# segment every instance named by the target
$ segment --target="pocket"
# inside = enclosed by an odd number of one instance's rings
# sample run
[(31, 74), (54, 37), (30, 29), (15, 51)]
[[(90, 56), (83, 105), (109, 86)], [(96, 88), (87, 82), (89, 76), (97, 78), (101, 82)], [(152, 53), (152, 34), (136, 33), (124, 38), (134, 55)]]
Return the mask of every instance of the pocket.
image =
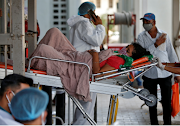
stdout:
[(158, 49), (161, 51), (166, 51), (166, 43), (162, 43), (162, 44), (158, 46)]

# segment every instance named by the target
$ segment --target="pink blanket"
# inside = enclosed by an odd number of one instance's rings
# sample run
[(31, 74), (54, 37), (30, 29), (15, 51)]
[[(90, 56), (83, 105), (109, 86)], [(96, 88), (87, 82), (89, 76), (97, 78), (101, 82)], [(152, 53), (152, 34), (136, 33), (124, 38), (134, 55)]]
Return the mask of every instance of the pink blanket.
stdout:
[[(34, 59), (33, 61), (32, 59), (31, 67), (35, 69), (46, 71), (48, 75), (59, 76), (63, 85), (64, 89), (71, 95), (81, 100), (87, 101), (91, 101), (89, 89), (89, 79), (90, 75), (88, 73), (88, 68), (85, 66), (71, 63), (67, 63), (55, 61), (46, 60), (38, 59)], [(36, 56), (40, 56), (49, 58), (67, 60), (85, 63), (92, 69), (92, 56), (87, 52), (86, 51), (82, 53), (75, 50), (75, 49), (64, 35), (56, 28), (53, 28), (48, 31), (44, 37), (38, 45), (36, 49), (31, 56), (31, 57)], [(100, 61), (101, 62), (109, 57), (113, 54), (113, 50), (107, 50), (99, 53), (99, 57)], [(90, 70), (90, 74), (92, 74), (92, 70)]]

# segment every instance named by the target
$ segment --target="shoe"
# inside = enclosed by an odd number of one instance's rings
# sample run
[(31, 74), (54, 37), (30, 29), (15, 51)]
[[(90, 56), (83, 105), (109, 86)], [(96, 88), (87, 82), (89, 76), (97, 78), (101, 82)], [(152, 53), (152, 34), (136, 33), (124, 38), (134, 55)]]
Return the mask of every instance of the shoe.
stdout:
[(143, 89), (145, 87), (141, 86), (139, 86), (137, 87)]

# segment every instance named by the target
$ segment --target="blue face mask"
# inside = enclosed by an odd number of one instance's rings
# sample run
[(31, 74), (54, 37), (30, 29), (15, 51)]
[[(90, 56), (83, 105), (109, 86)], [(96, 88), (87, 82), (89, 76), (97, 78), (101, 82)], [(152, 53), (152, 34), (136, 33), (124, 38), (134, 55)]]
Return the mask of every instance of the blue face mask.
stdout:
[[(8, 101), (8, 106), (11, 111), (11, 103), (7, 95), (6, 96), (6, 97)], [(11, 91), (13, 95), (14, 97), (15, 95), (16, 94), (12, 91)]]

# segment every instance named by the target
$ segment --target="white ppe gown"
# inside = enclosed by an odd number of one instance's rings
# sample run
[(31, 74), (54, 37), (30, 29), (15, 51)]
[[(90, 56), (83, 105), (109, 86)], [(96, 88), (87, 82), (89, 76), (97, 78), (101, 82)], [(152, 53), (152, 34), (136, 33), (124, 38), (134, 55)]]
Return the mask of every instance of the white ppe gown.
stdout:
[(24, 125), (22, 124), (17, 122), (13, 119), (12, 114), (11, 116), (8, 112), (4, 112), (6, 111), (0, 109), (0, 125)]
[[(98, 52), (100, 52), (100, 46), (102, 43), (105, 37), (106, 32), (105, 31), (105, 27), (102, 25), (98, 25), (95, 27), (92, 25), (88, 18), (84, 18), (83, 16), (73, 16), (67, 20), (68, 25), (71, 27), (70, 32), (70, 41), (77, 51), (83, 52), (92, 49), (94, 49)], [(92, 102), (85, 102), (81, 100), (79, 100), (79, 101), (85, 110), (92, 119), (94, 119), (94, 109), (96, 98), (96, 93), (92, 92), (91, 91), (91, 96)], [(76, 109), (73, 121), (73, 125), (90, 125), (90, 123), (85, 119), (80, 111), (76, 107)]]
[(73, 16), (67, 20), (68, 25), (71, 27), (70, 30), (70, 38), (69, 38), (71, 43), (75, 48), (78, 51), (82, 52), (90, 49), (94, 49), (99, 52), (100, 50), (100, 48), (99, 48), (103, 41), (105, 37), (106, 31), (105, 33), (105, 28), (102, 24), (101, 26), (100, 24), (95, 27), (92, 25), (88, 18), (84, 18), (83, 16)]

